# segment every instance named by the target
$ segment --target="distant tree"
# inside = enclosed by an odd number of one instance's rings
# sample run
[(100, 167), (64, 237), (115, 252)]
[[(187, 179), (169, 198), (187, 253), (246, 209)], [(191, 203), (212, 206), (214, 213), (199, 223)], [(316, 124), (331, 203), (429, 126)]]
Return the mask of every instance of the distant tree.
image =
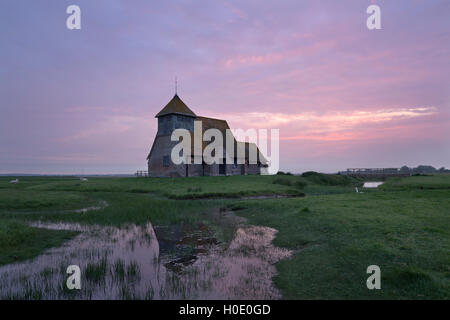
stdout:
[(441, 173), (443, 173), (447, 171), (445, 167), (441, 167), (438, 171)]
[(438, 170), (432, 166), (428, 165), (419, 165), (419, 166), (413, 169), (413, 173), (418, 174), (429, 174), (434, 173)]
[(412, 170), (410, 168), (405, 165), (406, 166), (403, 166), (400, 168), (400, 172), (403, 173), (408, 173)]

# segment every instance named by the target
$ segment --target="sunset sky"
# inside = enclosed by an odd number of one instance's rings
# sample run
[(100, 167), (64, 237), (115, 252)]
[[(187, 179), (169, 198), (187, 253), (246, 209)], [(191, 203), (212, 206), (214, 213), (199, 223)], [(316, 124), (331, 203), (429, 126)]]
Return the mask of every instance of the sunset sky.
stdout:
[[(174, 78), (178, 77), (178, 95), (198, 115), (227, 119), (231, 128), (278, 128), (280, 132), (280, 170), (297, 172), (310, 170), (332, 172), (352, 167), (391, 167), (429, 165), (450, 167), (450, 0), (281, 0), (277, 1), (249, 0), (230, 1), (222, 0), (159, 1), (137, 0), (0, 0), (0, 173), (129, 173), (146, 169), (146, 158), (156, 133), (157, 122), (154, 116), (174, 96)], [(82, 30), (66, 29), (66, 7), (72, 4), (80, 5), (82, 13)], [(382, 30), (368, 30), (366, 9), (373, 2), (381, 7)]]

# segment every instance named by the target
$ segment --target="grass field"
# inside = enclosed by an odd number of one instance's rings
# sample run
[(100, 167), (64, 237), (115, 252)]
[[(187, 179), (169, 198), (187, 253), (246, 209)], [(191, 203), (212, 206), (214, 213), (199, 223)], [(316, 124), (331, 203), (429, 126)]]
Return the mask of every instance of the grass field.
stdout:
[[(32, 258), (51, 246), (59, 246), (66, 240), (74, 236), (75, 232), (40, 229), (28, 226), (30, 222), (43, 221), (122, 226), (130, 223), (141, 224), (151, 221), (153, 225), (165, 225), (200, 222), (210, 225), (222, 240), (229, 242), (235, 229), (224, 226), (211, 212), (218, 208), (231, 208), (236, 215), (246, 218), (248, 224), (268, 226), (279, 230), (273, 244), (294, 250), (292, 258), (283, 260), (276, 265), (279, 273), (273, 280), (286, 299), (448, 299), (450, 295), (450, 175), (422, 176), (390, 179), (378, 189), (355, 193), (354, 188), (361, 185), (362, 181), (342, 176), (309, 173), (302, 176), (281, 175), (271, 176), (200, 177), (168, 179), (148, 178), (92, 178), (84, 182), (74, 177), (23, 177), (18, 184), (10, 184), (11, 177), (0, 177), (0, 265)], [(381, 268), (382, 290), (368, 290), (365, 283), (368, 276), (365, 269), (370, 265), (377, 265)], [(295, 195), (295, 198), (244, 200), (238, 198), (258, 195)], [(100, 210), (74, 211), (99, 205)]]
[(77, 234), (77, 232), (69, 231), (58, 231), (31, 227), (22, 222), (11, 219), (0, 219), (0, 265), (7, 264), (35, 257), (43, 252), (43, 250), (60, 245)]

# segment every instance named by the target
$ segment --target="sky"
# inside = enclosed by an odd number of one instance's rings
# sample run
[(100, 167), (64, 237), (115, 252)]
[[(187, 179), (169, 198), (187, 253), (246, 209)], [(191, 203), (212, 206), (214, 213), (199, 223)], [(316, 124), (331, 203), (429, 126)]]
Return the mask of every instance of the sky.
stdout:
[[(450, 168), (450, 0), (274, 0), (182, 0), (178, 1), (118, 0), (0, 0), (0, 173), (87, 174), (130, 173), (146, 169), (146, 159), (157, 130), (156, 115), (174, 95), (174, 78), (178, 77), (178, 95), (198, 115), (227, 119), (231, 128), (280, 129), (280, 170), (294, 172), (315, 171), (334, 172), (348, 168), (417, 166), (423, 164)], [(381, 9), (382, 30), (368, 30), (366, 7), (376, 3)], [(68, 30), (66, 8), (73, 3), (81, 8), (81, 30)]]

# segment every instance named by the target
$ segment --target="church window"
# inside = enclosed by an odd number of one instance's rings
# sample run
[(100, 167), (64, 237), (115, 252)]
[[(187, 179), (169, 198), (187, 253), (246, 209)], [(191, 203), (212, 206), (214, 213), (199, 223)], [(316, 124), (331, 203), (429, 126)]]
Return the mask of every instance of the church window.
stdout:
[(169, 167), (169, 156), (164, 156), (163, 159), (163, 166), (165, 167)]

